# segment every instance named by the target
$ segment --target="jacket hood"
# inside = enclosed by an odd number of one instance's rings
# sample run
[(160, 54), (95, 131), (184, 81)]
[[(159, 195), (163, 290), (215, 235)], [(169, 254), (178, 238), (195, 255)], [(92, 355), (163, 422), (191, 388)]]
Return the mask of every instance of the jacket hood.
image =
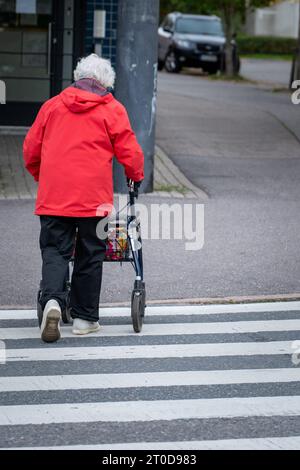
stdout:
[[(60, 97), (65, 105), (71, 112), (78, 113), (82, 113), (87, 111), (97, 106), (110, 102), (114, 98), (111, 94), (101, 87), (94, 84), (95, 80), (90, 80), (90, 84), (88, 81), (90, 79), (83, 79), (85, 80), (80, 80), (64, 90), (60, 93)], [(84, 82), (86, 83), (79, 83)]]

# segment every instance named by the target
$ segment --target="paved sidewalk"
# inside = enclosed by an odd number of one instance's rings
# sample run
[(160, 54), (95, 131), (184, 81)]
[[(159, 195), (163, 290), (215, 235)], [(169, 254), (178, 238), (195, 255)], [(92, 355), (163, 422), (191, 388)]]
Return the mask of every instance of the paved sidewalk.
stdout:
[(24, 136), (20, 135), (0, 135), (0, 199), (31, 199), (35, 197), (36, 189), (36, 184), (33, 179), (24, 168), (22, 156), (22, 145)]
[[(25, 170), (22, 155), (22, 148), (25, 130), (21, 128), (21, 133), (18, 135), (0, 133), (0, 200), (25, 199), (31, 199), (35, 198), (37, 186), (30, 174)], [(203, 200), (207, 199), (206, 194), (191, 183), (161, 149), (156, 148), (154, 175), (154, 196), (178, 198), (199, 198)]]

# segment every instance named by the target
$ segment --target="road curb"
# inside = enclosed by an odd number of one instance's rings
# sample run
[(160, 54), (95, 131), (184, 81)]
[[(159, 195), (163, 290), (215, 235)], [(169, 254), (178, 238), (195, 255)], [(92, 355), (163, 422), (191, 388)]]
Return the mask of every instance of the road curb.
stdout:
[[(147, 306), (172, 305), (201, 305), (224, 304), (234, 304), (272, 302), (277, 302), (300, 301), (300, 293), (291, 293), (293, 294), (263, 295), (257, 295), (239, 296), (217, 297), (190, 298), (174, 299), (156, 299), (147, 301)], [(35, 308), (35, 306), (29, 305), (0, 305), (0, 310), (31, 310)], [(129, 307), (131, 303), (127, 301), (125, 302), (118, 302), (102, 303), (98, 306), (101, 308), (116, 307)]]
[(221, 304), (229, 304), (250, 303), (277, 302), (300, 301), (300, 293), (293, 294), (266, 295), (233, 296), (223, 297), (214, 297), (192, 298), (174, 299), (152, 300), (147, 302), (148, 305), (164, 305), (168, 304), (181, 305), (198, 305)]
[[(176, 190), (168, 192), (164, 192), (164, 195), (169, 195), (170, 197), (189, 198), (196, 198), (204, 201), (209, 198), (208, 194), (203, 190), (195, 186), (180, 170), (161, 148), (156, 144), (155, 151), (154, 180), (154, 186), (160, 184), (176, 188), (177, 187), (183, 191), (181, 192)], [(162, 191), (154, 191), (153, 195), (161, 195)]]

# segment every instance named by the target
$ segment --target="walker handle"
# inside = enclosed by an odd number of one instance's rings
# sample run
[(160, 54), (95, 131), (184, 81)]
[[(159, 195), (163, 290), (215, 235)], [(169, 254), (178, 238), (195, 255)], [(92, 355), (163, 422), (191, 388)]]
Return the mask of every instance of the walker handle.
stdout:
[(138, 198), (139, 188), (141, 182), (135, 182), (131, 179), (127, 178), (127, 184), (129, 189), (129, 193), (130, 197), (137, 198)]

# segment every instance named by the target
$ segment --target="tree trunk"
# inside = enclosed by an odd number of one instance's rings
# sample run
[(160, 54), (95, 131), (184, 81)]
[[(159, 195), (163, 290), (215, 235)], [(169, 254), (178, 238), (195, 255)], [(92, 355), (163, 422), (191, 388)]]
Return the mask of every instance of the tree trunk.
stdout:
[(226, 76), (230, 77), (234, 76), (235, 71), (233, 61), (233, 49), (232, 45), (233, 29), (233, 21), (234, 9), (232, 5), (224, 4), (223, 7), (224, 22), (226, 42), (225, 49), (225, 64)]

